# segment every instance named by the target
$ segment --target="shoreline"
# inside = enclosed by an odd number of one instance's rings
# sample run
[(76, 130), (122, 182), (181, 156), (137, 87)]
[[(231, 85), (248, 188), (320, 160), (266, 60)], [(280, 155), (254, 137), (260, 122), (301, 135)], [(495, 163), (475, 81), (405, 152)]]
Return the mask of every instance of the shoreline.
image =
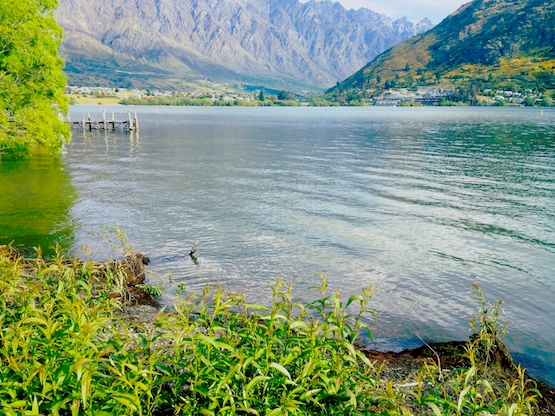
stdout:
[[(407, 349), (399, 352), (374, 350), (363, 345), (356, 346), (368, 359), (383, 367), (382, 374), (387, 381), (395, 384), (393, 385), (410, 387), (415, 384), (414, 374), (423, 366), (439, 361), (443, 371), (454, 370), (469, 366), (469, 361), (464, 357), (468, 341), (450, 341), (448, 342), (431, 342), (416, 348)], [(155, 306), (146, 297), (144, 303), (140, 302), (136, 305), (130, 306), (122, 312), (122, 316), (141, 326), (154, 327), (158, 314), (166, 306), (159, 304)], [(555, 416), (555, 386), (550, 386), (544, 382), (533, 377), (526, 376), (536, 384), (541, 397), (538, 398), (538, 405), (542, 416)], [(517, 366), (505, 345), (501, 344), (494, 363), (501, 371), (497, 375), (507, 379), (517, 376)]]
[[(135, 349), (139, 362), (146, 353), (162, 364), (176, 353), (175, 362), (181, 362), (179, 355), (191, 348), (208, 348), (201, 357), (202, 366), (221, 366), (237, 354), (256, 347), (244, 345), (253, 341), (249, 327), (256, 331), (279, 331), (267, 336), (281, 346), (273, 354), (279, 354), (292, 341), (294, 345), (307, 335), (320, 345), (314, 352), (319, 355), (326, 351), (332, 361), (320, 365), (332, 365), (335, 352), (343, 351), (337, 358), (346, 372), (342, 377), (356, 377), (341, 383), (354, 383), (351, 388), (361, 388), (359, 400), (364, 400), (370, 389), (394, 388), (396, 394), (389, 398), (391, 405), (417, 411), (412, 398), (420, 389), (443, 391), (445, 396), (437, 399), (435, 407), (457, 399), (449, 397), (463, 376), (472, 394), (489, 385), (483, 394), (492, 395), (499, 394), (509, 402), (516, 399), (521, 407), (535, 402), (541, 415), (555, 415), (555, 389), (531, 378), (515, 365), (507, 349), (498, 337), (503, 331), (496, 326), (496, 315), (490, 316), (485, 307), (496, 307), (483, 300), (479, 331), (468, 341), (431, 344), (398, 353), (375, 351), (356, 343), (356, 334), (363, 329), (355, 315), (344, 315), (339, 299), (327, 294), (325, 277), (320, 288), (323, 303), (315, 301), (304, 306), (290, 303), (292, 287), (278, 281), (274, 290), (274, 303), (270, 310), (276, 310), (268, 316), (265, 307), (247, 304), (241, 295), (228, 294), (223, 288), (205, 292), (198, 303), (192, 298), (182, 301), (173, 312), (167, 312), (144, 284), (150, 259), (141, 253), (128, 253), (120, 259), (98, 262), (84, 261), (58, 253), (54, 259), (20, 257), (19, 251), (9, 246), (0, 246), (0, 287), (0, 303), (12, 308), (20, 304), (15, 296), (29, 297), (29, 288), (41, 298), (61, 297), (60, 305), (74, 298), (82, 304), (77, 310), (62, 309), (59, 316), (71, 315), (85, 307), (88, 315), (100, 314), (97, 326), (100, 338), (93, 337), (90, 342), (102, 344), (109, 341), (116, 355)], [(271, 365), (279, 372), (262, 376), (267, 381), (279, 376), (292, 380), (295, 360), (283, 357)], [(322, 322), (302, 313), (299, 318), (291, 314), (296, 307), (322, 313)], [(361, 296), (351, 298), (348, 302), (360, 302), (361, 314), (373, 291), (364, 288)], [(160, 404), (154, 415), (171, 414), (169, 398)], [(10, 342), (10, 323), (0, 334), (0, 342)], [(95, 346), (86, 360), (104, 360)], [(75, 342), (61, 333), (60, 342)], [(335, 404), (341, 408), (348, 402), (346, 397)], [(356, 323), (347, 325), (346, 316), (351, 316)], [(369, 372), (366, 376), (356, 374), (364, 368)], [(245, 382), (258, 379), (255, 375), (246, 377)], [(370, 385), (366, 385), (365, 376), (373, 380)], [(82, 336), (92, 337), (91, 333), (87, 330)], [(310, 336), (314, 324), (317, 332)], [(306, 350), (302, 348), (296, 353), (304, 354)], [(476, 384), (470, 378), (475, 372)], [(421, 397), (425, 403), (433, 399)], [(9, 281), (10, 272), (16, 281)], [(172, 391), (164, 391), (166, 395), (172, 396)]]

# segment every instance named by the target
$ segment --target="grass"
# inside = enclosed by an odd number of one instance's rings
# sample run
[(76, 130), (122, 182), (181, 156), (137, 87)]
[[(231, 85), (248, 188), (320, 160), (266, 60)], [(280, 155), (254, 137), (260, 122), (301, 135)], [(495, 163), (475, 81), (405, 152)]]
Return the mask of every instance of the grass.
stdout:
[(121, 98), (116, 96), (112, 96), (98, 97), (86, 95), (80, 96), (82, 95), (77, 95), (71, 94), (73, 95), (68, 95), (71, 104), (76, 105), (119, 105)]
[(499, 378), (498, 358), (504, 350), (500, 339), (505, 329), (498, 321), (501, 312), (499, 304), (488, 304), (477, 286), (476, 291), (479, 313), (473, 323), (474, 335), (464, 347), (464, 366), (446, 371), (438, 354), (426, 361), (402, 383), (386, 375), (385, 366), (368, 357), (356, 343), (361, 332), (370, 332), (360, 319), (371, 312), (372, 287), (363, 289), (359, 295), (344, 300), (338, 291), (330, 293), (324, 276), (319, 287), (312, 288), (315, 300), (304, 304), (293, 302), (293, 287), (278, 280), (272, 289), (272, 301), (270, 306), (251, 304), (239, 293), (229, 293), (222, 287), (206, 287), (203, 293), (180, 299), (171, 311), (161, 310), (151, 324), (145, 325), (121, 317), (131, 298), (126, 294), (129, 269), (122, 261), (98, 263), (73, 257), (59, 251), (54, 259), (23, 259), (10, 247), (0, 247), (0, 413), (8, 415), (254, 415), (535, 415), (537, 391), (522, 369), (516, 367), (513, 378)]

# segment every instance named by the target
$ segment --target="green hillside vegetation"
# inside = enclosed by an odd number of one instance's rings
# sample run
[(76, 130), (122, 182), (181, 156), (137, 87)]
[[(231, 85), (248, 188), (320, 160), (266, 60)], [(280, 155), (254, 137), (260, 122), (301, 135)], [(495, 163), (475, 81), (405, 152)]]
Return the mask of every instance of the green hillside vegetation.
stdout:
[(133, 97), (121, 99), (119, 104), (126, 105), (139, 105), (162, 106), (247, 106), (251, 107), (262, 106), (298, 106), (301, 104), (292, 98), (286, 99), (282, 96), (256, 97), (256, 99), (246, 99), (242, 97), (221, 96), (213, 98), (212, 95), (202, 95), (196, 97), (184, 94), (176, 94), (172, 96), (151, 96), (143, 98)]
[(458, 99), (465, 98), (469, 103), (476, 104), (479, 93), (486, 89), (521, 92), (528, 90), (543, 93), (555, 88), (555, 3), (548, 0), (476, 0), (465, 5), (429, 32), (409, 39), (382, 54), (360, 71), (328, 91), (327, 97), (334, 101), (350, 102), (363, 100), (391, 89), (406, 88), (414, 90), (420, 87), (433, 87), (449, 89), (457, 89)]
[(58, 47), (61, 41), (62, 33), (53, 16), (53, 11), (57, 5), (56, 0), (30, 0), (24, 2), (4, 1), (0, 2), (0, 109), (0, 158), (25, 156), (32, 152), (53, 153), (59, 150), (63, 141), (69, 139), (70, 134), (69, 127), (58, 118), (57, 112), (68, 112), (67, 100), (63, 93), (66, 82), (62, 72), (63, 62), (58, 55)]

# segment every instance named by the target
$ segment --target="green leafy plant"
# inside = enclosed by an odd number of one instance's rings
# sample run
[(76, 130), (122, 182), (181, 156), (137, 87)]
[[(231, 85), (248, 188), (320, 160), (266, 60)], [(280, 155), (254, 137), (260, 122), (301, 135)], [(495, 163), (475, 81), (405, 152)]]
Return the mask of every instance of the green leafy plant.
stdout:
[(161, 297), (162, 295), (162, 287), (160, 284), (154, 285), (141, 284), (137, 284), (136, 287), (147, 293), (153, 297), (157, 299)]
[(295, 302), (292, 286), (280, 280), (271, 288), (272, 298), (269, 305), (250, 304), (240, 293), (229, 293), (222, 287), (207, 287), (200, 296), (191, 295), (178, 301), (172, 311), (161, 310), (153, 321), (148, 323), (130, 320), (125, 313), (125, 299), (113, 295), (119, 290), (120, 262), (107, 270), (103, 264), (70, 256), (58, 249), (53, 259), (43, 259), (39, 250), (35, 259), (23, 259), (10, 247), (0, 247), (0, 413), (10, 416), (48, 414), (59, 415), (255, 415), (532, 415), (536, 413), (537, 389), (519, 366), (509, 375), (500, 372), (495, 364), (504, 327), (498, 325), (499, 306), (485, 302), (482, 291), (475, 287), (481, 311), (473, 324), (476, 333), (462, 352), (467, 364), (451, 369), (443, 368), (439, 353), (408, 377), (408, 382), (399, 383), (384, 374), (385, 363), (380, 365), (366, 357), (357, 344), (362, 331), (372, 335), (363, 318), (374, 313), (368, 308), (373, 288), (362, 289), (362, 293), (344, 300), (339, 292), (329, 293), (326, 278), (315, 288), (316, 300), (306, 303)]
[(63, 93), (66, 83), (62, 70), (64, 63), (57, 53), (62, 37), (61, 29), (57, 24), (53, 14), (58, 2), (54, 0), (30, 0), (23, 3), (15, 2), (0, 2), (0, 158), (20, 158), (35, 152), (44, 153), (55, 153), (59, 151), (64, 140), (69, 140), (70, 136), (69, 126), (58, 117), (58, 112), (67, 113), (68, 109), (67, 99)]

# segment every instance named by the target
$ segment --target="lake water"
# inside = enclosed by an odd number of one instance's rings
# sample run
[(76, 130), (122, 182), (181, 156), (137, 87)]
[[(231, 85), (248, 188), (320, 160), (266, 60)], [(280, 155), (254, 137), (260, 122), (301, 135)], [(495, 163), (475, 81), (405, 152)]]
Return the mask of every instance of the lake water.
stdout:
[[(89, 233), (116, 224), (127, 232), (129, 242), (152, 258), (152, 269), (160, 273), (172, 271), (173, 283), (164, 280), (164, 302), (172, 304), (178, 284), (185, 282), (188, 293), (200, 292), (206, 283), (223, 283), (230, 291), (243, 291), (252, 302), (267, 302), (270, 286), (279, 276), (294, 283), (298, 299), (312, 299), (307, 288), (319, 282), (318, 273), (326, 273), (330, 287), (339, 288), (346, 297), (358, 292), (363, 286), (376, 285), (372, 306), (379, 316), (374, 347), (394, 350), (421, 345), (419, 338), (436, 341), (468, 338), (469, 321), (478, 308), (472, 299), (472, 282), (477, 282), (492, 302), (502, 298), (510, 327), (506, 340), (513, 355), (535, 375), (555, 385), (555, 111), (534, 109), (451, 108), (141, 108), (136, 108), (141, 126), (139, 137), (121, 132), (76, 132), (60, 160), (1, 165), (0, 242), (15, 238), (20, 247), (59, 241), (75, 248), (88, 242), (103, 255), (108, 248)], [(100, 107), (72, 107), (73, 119), (87, 112), (99, 119)], [(196, 265), (187, 254), (194, 241), (200, 241)], [(124, 118), (127, 107), (105, 108)]]

